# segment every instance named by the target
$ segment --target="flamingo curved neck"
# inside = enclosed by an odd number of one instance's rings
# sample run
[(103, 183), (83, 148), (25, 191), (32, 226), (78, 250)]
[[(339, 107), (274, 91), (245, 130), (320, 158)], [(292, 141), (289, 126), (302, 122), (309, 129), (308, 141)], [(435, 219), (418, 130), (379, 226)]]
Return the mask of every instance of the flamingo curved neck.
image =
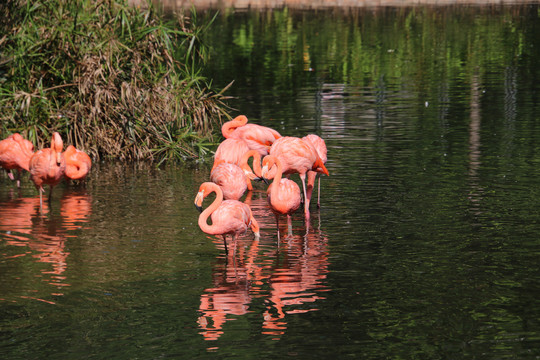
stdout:
[(198, 224), (203, 232), (214, 235), (219, 233), (215, 227), (214, 224), (210, 225), (207, 223), (208, 219), (213, 212), (220, 206), (223, 201), (223, 194), (221, 190), (217, 184), (213, 184), (216, 186), (211, 186), (210, 190), (206, 196), (214, 192), (216, 193), (216, 197), (212, 203), (199, 215)]
[(276, 167), (276, 172), (274, 176), (272, 185), (271, 189), (271, 193), (273, 193), (275, 197), (279, 192), (279, 185), (281, 181), (282, 177), (282, 165), (280, 161), (275, 156), (274, 159), (274, 164)]
[(57, 153), (53, 150), (49, 152), (49, 164), (47, 176), (50, 178), (55, 178), (57, 175), (58, 170), (60, 167), (63, 159), (63, 155), (61, 153)]
[(66, 168), (65, 173), (68, 178), (76, 180), (80, 179), (88, 173), (89, 169), (87, 164), (83, 162), (81, 162), (77, 164), (69, 164), (71, 165), (66, 164)]
[(246, 125), (248, 121), (247, 117), (243, 115), (241, 115), (226, 123), (222, 126), (222, 135), (226, 138), (230, 138), (232, 134), (236, 128)]
[(261, 175), (261, 156), (259, 152), (255, 150), (250, 150), (243, 156), (242, 161), (242, 169), (249, 171), (251, 171), (251, 169), (248, 162), (249, 158), (253, 157), (253, 171), (256, 175), (260, 177)]

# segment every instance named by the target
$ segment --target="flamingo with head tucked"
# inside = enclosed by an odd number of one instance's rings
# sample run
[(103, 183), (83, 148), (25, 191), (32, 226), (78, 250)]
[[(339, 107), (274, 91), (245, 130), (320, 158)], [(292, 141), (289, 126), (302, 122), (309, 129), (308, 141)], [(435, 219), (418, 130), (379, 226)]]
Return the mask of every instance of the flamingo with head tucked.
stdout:
[[(236, 200), (223, 200), (223, 193), (220, 187), (216, 184), (212, 182), (204, 182), (200, 187), (194, 202), (197, 209), (203, 212), (199, 215), (198, 222), (199, 226), (203, 232), (212, 235), (221, 235), (224, 241), (225, 251), (228, 255), (226, 236), (231, 235), (234, 248), (236, 248), (236, 240), (238, 236), (246, 233), (247, 229), (251, 228), (257, 239), (260, 237), (259, 227), (258, 223), (252, 214), (251, 209), (248, 205)], [(202, 204), (204, 199), (211, 193), (215, 193), (216, 197), (212, 204), (202, 211)], [(209, 216), (213, 222), (210, 226), (207, 222)]]
[[(34, 151), (34, 146), (30, 141), (25, 139), (18, 133), (14, 133), (0, 142), (0, 166), (6, 170), (11, 180), (16, 180), (17, 187), (20, 188), (20, 179), (22, 170), (29, 171), (29, 163)], [(17, 170), (17, 175), (15, 178), (11, 170)]]
[(72, 180), (81, 180), (85, 179), (91, 168), (92, 164), (91, 158), (84, 152), (75, 148), (73, 145), (69, 145), (64, 152), (64, 156), (66, 164), (65, 175), (66, 178)]
[[(223, 194), (225, 200), (239, 200), (246, 190), (252, 190), (253, 188), (251, 181), (254, 180), (260, 179), (261, 175), (261, 158), (259, 153), (254, 150), (250, 150), (243, 155), (241, 162), (241, 167), (235, 164), (222, 162), (211, 171), (210, 180), (218, 185), (222, 188)], [(253, 171), (247, 161), (253, 156)]]
[[(323, 163), (326, 164), (327, 160), (327, 148), (325, 142), (322, 138), (315, 134), (310, 134), (302, 138), (305, 142), (310, 142), (316, 150)], [(308, 198), (311, 198), (315, 183), (316, 178), (321, 172), (311, 170), (307, 172), (307, 177), (308, 181), (306, 190)], [(320, 185), (321, 179), (319, 175), (317, 198), (317, 207), (320, 207)]]
[[(298, 173), (302, 181), (303, 191), (305, 201), (304, 204), (304, 212), (307, 221), (310, 217), (309, 207), (310, 197), (307, 196), (305, 180), (308, 171), (314, 171), (329, 175), (328, 171), (313, 145), (311, 143), (296, 137), (282, 137), (274, 142), (270, 149), (270, 155), (276, 156), (281, 162), (283, 171), (283, 175), (289, 175), (294, 173)], [(269, 173), (274, 176), (275, 172), (273, 171)]]
[(40, 207), (43, 208), (42, 199), (42, 193), (44, 192), (43, 185), (50, 185), (50, 190), (48, 198), (50, 203), (53, 187), (59, 183), (64, 175), (66, 166), (65, 159), (62, 152), (63, 148), (63, 142), (59, 133), (54, 132), (51, 141), (51, 147), (39, 150), (31, 157), (29, 164), (30, 177), (38, 190), (40, 195)]
[(301, 199), (301, 194), (299, 186), (293, 181), (286, 178), (282, 178), (282, 173), (283, 171), (281, 161), (275, 156), (269, 155), (263, 158), (262, 178), (266, 178), (268, 176), (268, 172), (275, 164), (276, 168), (276, 171), (272, 182), (267, 190), (267, 199), (275, 215), (278, 234), (278, 240), (279, 238), (279, 215), (283, 214), (287, 216), (288, 234), (292, 236), (292, 214), (300, 207)]
[(280, 133), (271, 128), (255, 124), (248, 124), (247, 116), (241, 115), (230, 121), (222, 125), (222, 133), (225, 138), (229, 139), (231, 138), (244, 140), (251, 150), (256, 150), (263, 156), (267, 155), (270, 147), (275, 141), (281, 137)]

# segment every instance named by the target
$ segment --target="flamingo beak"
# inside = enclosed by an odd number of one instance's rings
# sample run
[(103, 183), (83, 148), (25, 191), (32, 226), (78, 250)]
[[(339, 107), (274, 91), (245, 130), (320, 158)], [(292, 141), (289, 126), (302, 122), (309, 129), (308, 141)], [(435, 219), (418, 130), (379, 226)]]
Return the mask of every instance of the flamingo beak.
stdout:
[(267, 186), (269, 183), (268, 179), (265, 179), (267, 178), (260, 176), (262, 177), (258, 177), (254, 180), (261, 181), (263, 181)]
[(203, 211), (202, 206), (202, 202), (204, 198), (204, 192), (201, 191), (200, 193), (199, 191), (195, 199), (194, 204), (196, 208), (200, 213)]
[(57, 156), (56, 162), (59, 167), (62, 161), (62, 153), (58, 152), (56, 158)]
[(268, 180), (265, 175), (269, 172), (268, 164), (264, 164), (262, 169), (261, 172), (262, 175), (261, 176), (259, 179), (261, 180), (259, 181), (264, 181), (264, 183), (268, 185), (269, 184), (269, 180)]

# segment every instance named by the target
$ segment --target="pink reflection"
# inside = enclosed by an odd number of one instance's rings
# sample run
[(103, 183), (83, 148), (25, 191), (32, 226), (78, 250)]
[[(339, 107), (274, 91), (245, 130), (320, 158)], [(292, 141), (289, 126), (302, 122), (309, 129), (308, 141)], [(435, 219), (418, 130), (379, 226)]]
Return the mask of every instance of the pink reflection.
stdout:
[(282, 261), (281, 267), (275, 268), (269, 280), (271, 289), (268, 299), (267, 308), (263, 315), (264, 320), (262, 334), (281, 336), (287, 328), (286, 315), (320, 310), (315, 306), (306, 304), (325, 298), (319, 295), (321, 291), (329, 291), (324, 283), (328, 272), (328, 262), (327, 239), (320, 231), (309, 233), (304, 236), (289, 236), (286, 240), (286, 261)]
[(61, 205), (60, 210), (64, 225), (65, 230), (72, 230), (81, 228), (81, 224), (86, 223), (91, 212), (91, 197), (86, 194), (80, 194), (70, 193), (63, 196), (60, 201)]
[[(30, 198), (21, 198), (0, 202), (0, 230), (7, 239), (6, 243), (13, 246), (26, 247), (28, 250), (11, 258), (29, 255), (38, 262), (49, 264), (52, 267), (40, 271), (43, 276), (43, 281), (60, 288), (69, 285), (64, 274), (67, 268), (67, 258), (69, 253), (66, 249), (66, 239), (74, 236), (67, 231), (78, 227), (80, 223), (86, 221), (91, 209), (90, 199), (88, 195), (79, 195), (67, 194), (60, 201), (60, 216), (52, 214), (47, 203), (43, 203), (45, 216), (40, 211), (40, 197)], [(63, 295), (60, 293), (52, 293), (56, 295)]]
[(201, 297), (201, 304), (199, 310), (201, 314), (198, 320), (198, 323), (205, 340), (217, 340), (223, 333), (223, 327), (226, 322), (235, 319), (235, 316), (240, 316), (246, 314), (249, 310), (249, 305), (251, 301), (251, 296), (248, 282), (253, 272), (254, 261), (258, 252), (259, 240), (253, 240), (248, 251), (246, 241), (239, 239), (237, 246), (236, 255), (234, 251), (230, 252), (224, 264), (219, 264), (214, 268), (213, 275), (213, 282), (214, 286), (205, 290)]
[[(254, 299), (262, 299), (264, 308), (261, 312), (263, 334), (273, 335), (276, 340), (287, 330), (287, 315), (303, 313), (319, 310), (315, 304), (317, 300), (325, 298), (319, 294), (324, 291), (329, 291), (325, 282), (329, 266), (327, 246), (328, 239), (321, 231), (315, 230), (303, 236), (289, 236), (282, 241), (279, 250), (273, 241), (263, 245), (258, 241), (239, 239), (235, 252), (229, 252), (229, 259), (217, 259), (223, 263), (213, 269), (213, 286), (205, 290), (201, 296), (200, 315), (198, 323), (205, 340), (218, 340), (226, 330), (226, 323), (255, 310), (249, 308)], [(263, 204), (254, 211), (268, 212), (267, 217), (273, 220), (273, 216)]]

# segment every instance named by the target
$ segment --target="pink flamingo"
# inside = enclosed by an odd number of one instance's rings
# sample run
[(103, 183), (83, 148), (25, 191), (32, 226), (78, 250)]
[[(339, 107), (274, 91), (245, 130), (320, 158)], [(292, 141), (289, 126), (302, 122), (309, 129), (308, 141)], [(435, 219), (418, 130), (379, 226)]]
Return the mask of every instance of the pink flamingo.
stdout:
[(279, 215), (284, 214), (287, 216), (288, 234), (292, 236), (292, 214), (300, 207), (301, 199), (301, 194), (299, 186), (293, 181), (286, 178), (282, 178), (283, 171), (281, 161), (276, 157), (272, 155), (269, 155), (263, 158), (262, 178), (266, 177), (268, 170), (272, 168), (275, 165), (277, 169), (272, 182), (267, 190), (267, 199), (275, 215), (278, 234), (278, 240), (279, 238)]
[[(249, 206), (237, 200), (223, 200), (223, 193), (220, 187), (216, 184), (212, 182), (204, 182), (200, 187), (194, 203), (196, 207), (201, 213), (198, 220), (199, 226), (203, 232), (212, 235), (222, 235), (224, 241), (225, 251), (227, 255), (228, 253), (226, 237), (229, 233), (232, 237), (234, 249), (236, 249), (236, 240), (238, 236), (245, 233), (250, 226), (257, 240), (260, 236), (259, 227), (258, 223), (254, 218)], [(216, 193), (216, 197), (212, 204), (202, 211), (202, 201), (212, 192)], [(213, 225), (208, 225), (207, 220), (210, 215)]]
[[(253, 188), (251, 181), (261, 178), (261, 155), (255, 150), (250, 150), (242, 156), (241, 166), (229, 163), (221, 163), (218, 165), (211, 171), (210, 180), (220, 186), (225, 200), (239, 200), (246, 190), (252, 190)], [(254, 170), (251, 169), (248, 163), (250, 157), (254, 157), (253, 164)]]
[(212, 170), (221, 163), (231, 163), (242, 167), (242, 159), (245, 154), (250, 150), (246, 142), (242, 140), (238, 139), (225, 139), (218, 147), (214, 156), (214, 162)]
[(90, 157), (84, 152), (75, 148), (73, 145), (69, 145), (64, 152), (64, 156), (66, 164), (65, 175), (66, 178), (72, 180), (80, 180), (86, 178), (87, 175), (91, 168), (92, 162)]
[(244, 140), (250, 149), (259, 151), (258, 152), (263, 156), (267, 155), (270, 147), (274, 142), (277, 139), (281, 137), (280, 133), (271, 128), (255, 124), (247, 124), (248, 120), (246, 116), (241, 115), (230, 121), (222, 125), (222, 133), (224, 137), (228, 139), (231, 138)]
[[(24, 138), (18, 133), (14, 133), (0, 142), (0, 167), (4, 168), (8, 173), (9, 178), (12, 180), (16, 180), (17, 187), (20, 188), (20, 179), (22, 170), (29, 171), (29, 163), (34, 151), (34, 147), (32, 143)], [(17, 174), (16, 179), (10, 170), (16, 170)]]
[[(320, 137), (314, 134), (309, 134), (301, 139), (305, 141), (311, 143), (316, 150), (323, 163), (326, 164), (327, 160), (327, 148), (324, 140)], [(307, 176), (308, 180), (307, 187), (307, 197), (311, 198), (317, 175), (321, 172), (313, 171), (308, 171)], [(319, 175), (318, 189), (317, 196), (317, 207), (320, 208), (320, 183), (321, 179)]]
[(54, 132), (51, 141), (51, 147), (39, 150), (31, 158), (29, 164), (30, 177), (38, 190), (40, 195), (40, 208), (43, 208), (42, 200), (43, 186), (45, 184), (50, 186), (50, 190), (48, 200), (50, 203), (53, 187), (55, 186), (61, 181), (65, 171), (66, 165), (64, 156), (62, 152), (63, 148), (63, 142), (59, 133)]
[[(300, 138), (294, 137), (282, 137), (274, 142), (270, 149), (270, 155), (276, 156), (281, 162), (283, 171), (283, 175), (289, 175), (294, 173), (298, 173), (302, 181), (304, 200), (305, 198), (304, 209), (306, 220), (309, 220), (310, 216), (309, 209), (310, 197), (307, 196), (305, 180), (307, 171), (317, 171), (329, 175), (328, 171), (318, 154), (316, 150), (311, 143), (305, 141)], [(276, 174), (271, 172), (272, 177)]]

